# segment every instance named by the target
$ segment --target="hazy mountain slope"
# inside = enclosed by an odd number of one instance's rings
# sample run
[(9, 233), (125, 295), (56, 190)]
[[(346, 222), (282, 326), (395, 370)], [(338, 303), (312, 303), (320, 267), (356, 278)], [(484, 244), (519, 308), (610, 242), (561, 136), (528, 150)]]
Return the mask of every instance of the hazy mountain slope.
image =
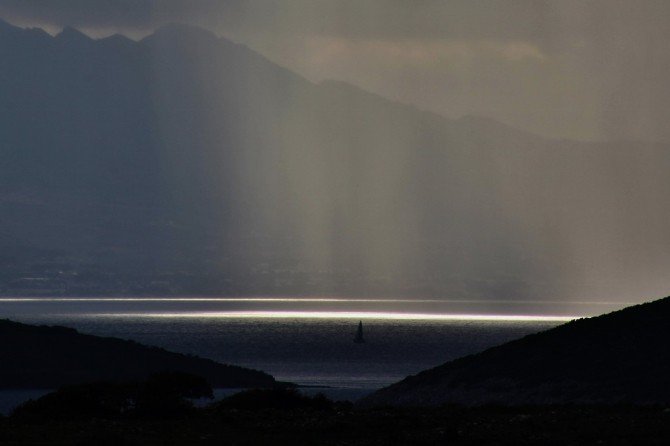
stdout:
[[(647, 283), (652, 294), (667, 285), (658, 274), (667, 264), (669, 241), (663, 226), (670, 209), (661, 198), (670, 184), (664, 173), (670, 165), (667, 147), (635, 143), (591, 144), (548, 140), (481, 118), (445, 119), (335, 81), (315, 85), (246, 48), (194, 27), (170, 25), (137, 43), (119, 36), (94, 41), (70, 27), (54, 38), (39, 30), (26, 30), (3, 24), (0, 30), (0, 238), (5, 255), (0, 255), (0, 286), (5, 294), (303, 294), (456, 295), (460, 297), (536, 296), (584, 292), (584, 277), (624, 280), (615, 286), (624, 293), (627, 284)], [(633, 252), (635, 257), (623, 259), (623, 252)]]
[(670, 297), (593, 318), (576, 320), (553, 329), (501, 345), (477, 354), (458, 359), (410, 377), (377, 392), (365, 399), (364, 404), (433, 405), (448, 403), (481, 404), (486, 403), (520, 404), (531, 403), (584, 403), (605, 402), (668, 403), (670, 399), (670, 351), (666, 348), (670, 336)]
[(266, 373), (235, 366), (224, 365), (210, 360), (171, 352), (155, 347), (148, 347), (132, 341), (81, 334), (71, 328), (28, 325), (0, 319), (0, 363), (0, 388), (55, 388), (66, 385), (103, 381), (124, 381), (145, 379), (152, 373), (174, 371), (190, 373), (204, 377), (215, 387), (269, 387), (275, 384), (274, 378)]

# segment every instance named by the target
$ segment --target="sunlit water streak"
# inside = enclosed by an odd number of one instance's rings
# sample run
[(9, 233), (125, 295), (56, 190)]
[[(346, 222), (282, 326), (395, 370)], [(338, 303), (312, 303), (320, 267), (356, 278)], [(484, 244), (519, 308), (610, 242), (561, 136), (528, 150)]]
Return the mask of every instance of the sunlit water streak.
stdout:
[(326, 311), (233, 311), (229, 312), (177, 312), (155, 313), (82, 313), (80, 317), (102, 318), (106, 317), (119, 318), (152, 318), (175, 319), (193, 318), (204, 319), (208, 318), (223, 319), (345, 319), (349, 320), (357, 319), (406, 320), (447, 321), (487, 321), (526, 322), (530, 321), (537, 322), (561, 322), (576, 319), (578, 316), (528, 315), (460, 314), (399, 313), (395, 312), (350, 312), (344, 311), (340, 312)]
[(548, 300), (536, 301), (505, 299), (497, 301), (478, 299), (405, 299), (383, 298), (350, 298), (328, 297), (171, 297), (167, 298), (161, 297), (0, 297), (0, 302), (9, 302), (13, 303), (28, 302), (124, 302), (132, 303), (151, 302), (192, 302), (261, 302), (284, 303), (318, 303), (322, 302), (345, 303), (401, 303), (414, 304), (427, 303), (450, 304), (530, 305), (539, 306), (566, 305), (579, 305), (617, 307), (622, 307), (636, 304), (633, 302), (599, 301), (580, 300), (574, 301), (564, 301)]
[(588, 300), (568, 302), (511, 300), (435, 299), (362, 298), (358, 299), (322, 296), (310, 297), (276, 297), (254, 296), (250, 297), (140, 297), (8, 297), (0, 298), (0, 316), (11, 317), (25, 313), (50, 315), (63, 314), (80, 314), (84, 317), (114, 317), (110, 315), (129, 316), (144, 314), (148, 317), (193, 318), (299, 318), (340, 319), (345, 318), (407, 320), (508, 320), (565, 321), (576, 318), (596, 315), (627, 306), (620, 302), (597, 302)]

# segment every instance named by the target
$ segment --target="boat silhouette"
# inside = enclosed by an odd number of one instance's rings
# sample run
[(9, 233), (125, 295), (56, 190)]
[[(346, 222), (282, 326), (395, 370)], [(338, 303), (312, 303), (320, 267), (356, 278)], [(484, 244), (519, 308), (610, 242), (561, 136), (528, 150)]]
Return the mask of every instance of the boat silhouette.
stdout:
[(359, 321), (358, 328), (356, 334), (354, 338), (354, 342), (357, 343), (364, 343), (365, 341), (363, 335), (363, 330), (362, 321)]

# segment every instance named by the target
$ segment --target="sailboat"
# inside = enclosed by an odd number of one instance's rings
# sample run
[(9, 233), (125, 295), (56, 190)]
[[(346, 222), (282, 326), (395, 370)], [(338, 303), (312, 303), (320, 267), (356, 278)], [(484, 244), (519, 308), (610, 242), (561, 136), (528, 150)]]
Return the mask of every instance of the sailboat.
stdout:
[(354, 342), (357, 343), (364, 343), (365, 341), (363, 337), (363, 330), (362, 321), (359, 321), (358, 328), (356, 334), (354, 338)]

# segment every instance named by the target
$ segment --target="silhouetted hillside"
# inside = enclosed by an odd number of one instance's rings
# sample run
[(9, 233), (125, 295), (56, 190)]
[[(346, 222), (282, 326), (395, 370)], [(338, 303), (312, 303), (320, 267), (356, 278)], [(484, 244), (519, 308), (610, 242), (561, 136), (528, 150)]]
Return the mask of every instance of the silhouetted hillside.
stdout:
[(55, 326), (34, 326), (0, 319), (0, 388), (56, 388), (66, 385), (100, 381), (123, 381), (144, 380), (150, 375), (162, 372), (182, 372), (202, 376), (214, 387), (271, 387), (275, 385), (275, 379), (266, 373), (235, 366), (225, 365), (206, 359), (170, 352), (160, 348), (145, 346), (132, 341), (82, 334), (73, 329)]
[(445, 403), (479, 404), (488, 403), (518, 404), (541, 403), (670, 403), (670, 297), (636, 306), (594, 318), (576, 320), (547, 331), (525, 337), (417, 374), (377, 392), (365, 399), (364, 404), (423, 405), (437, 405)]

